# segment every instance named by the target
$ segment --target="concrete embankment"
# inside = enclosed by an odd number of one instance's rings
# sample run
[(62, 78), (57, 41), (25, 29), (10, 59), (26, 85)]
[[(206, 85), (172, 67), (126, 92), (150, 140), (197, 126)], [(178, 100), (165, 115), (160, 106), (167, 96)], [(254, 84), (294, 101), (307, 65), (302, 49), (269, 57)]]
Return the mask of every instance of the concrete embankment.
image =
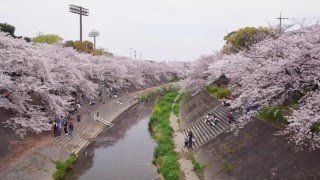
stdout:
[[(313, 179), (311, 180), (320, 179), (320, 150), (310, 151), (307, 148), (301, 151), (295, 151), (293, 145), (288, 143), (287, 137), (274, 135), (282, 129), (268, 122), (256, 119), (240, 130), (236, 137), (232, 132), (222, 132), (212, 139), (196, 149), (197, 160), (206, 165), (205, 174), (205, 179), (223, 179), (227, 180), (232, 179), (246, 180), (265, 179)], [(181, 115), (180, 122), (184, 127), (188, 127), (212, 108), (218, 108), (217, 101), (206, 92), (202, 92), (194, 96), (187, 94), (181, 102)]]

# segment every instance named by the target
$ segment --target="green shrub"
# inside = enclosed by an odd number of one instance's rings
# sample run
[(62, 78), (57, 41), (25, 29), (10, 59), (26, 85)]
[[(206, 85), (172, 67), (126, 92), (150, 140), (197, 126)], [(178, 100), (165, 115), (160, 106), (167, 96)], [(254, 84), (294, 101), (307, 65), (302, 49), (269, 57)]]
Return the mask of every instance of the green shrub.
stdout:
[(312, 122), (311, 131), (313, 133), (319, 133), (320, 131), (320, 122), (314, 122), (313, 124)]
[(319, 134), (320, 130), (320, 122), (313, 122), (311, 128), (310, 126), (310, 131), (312, 134), (312, 139), (314, 135), (315, 134)]
[(233, 171), (234, 167), (233, 168), (232, 164), (225, 160), (223, 160), (221, 161), (223, 170), (227, 172), (227, 173), (231, 173)]
[(290, 124), (289, 123), (285, 117), (284, 113), (285, 109), (285, 107), (280, 105), (276, 106), (272, 106), (266, 107), (259, 111), (258, 113), (258, 117), (264, 120), (265, 120), (282, 124), (286, 125)]
[(66, 174), (66, 171), (61, 169), (57, 169), (54, 173), (53, 176), (54, 180), (63, 180)]
[(180, 108), (180, 102), (184, 94), (180, 94), (176, 100), (174, 105), (173, 106), (173, 110), (174, 114), (178, 117), (179, 116)]
[(174, 100), (178, 94), (178, 90), (172, 90), (159, 99), (159, 101), (154, 105), (152, 114), (149, 123), (149, 128), (152, 135), (154, 137), (158, 144), (154, 152), (154, 158), (153, 162), (157, 165), (159, 173), (166, 179), (173, 180), (177, 180), (181, 179), (179, 167), (177, 154), (174, 150), (174, 143), (172, 139), (173, 131), (170, 125), (169, 119), (172, 108), (172, 104)]
[(53, 175), (53, 179), (56, 180), (63, 180), (65, 176), (67, 171), (70, 169), (71, 169), (75, 162), (77, 158), (76, 154), (72, 153), (70, 156), (64, 163), (58, 160), (57, 162), (56, 160), (56, 170)]
[(174, 104), (173, 109), (174, 114), (177, 116), (179, 115), (179, 111), (180, 107), (178, 104)]
[(220, 99), (225, 98), (231, 95), (231, 91), (226, 87), (219, 87), (213, 84), (208, 86), (207, 85), (206, 89), (209, 93), (215, 97), (216, 97)]
[(160, 89), (154, 90), (143, 95), (139, 97), (140, 102), (141, 101), (145, 101), (151, 98), (158, 96), (162, 94), (164, 94), (172, 90), (173, 90), (171, 86), (167, 87), (163, 87)]
[(178, 161), (178, 159), (176, 155), (174, 154), (169, 154), (171, 155), (164, 156), (162, 160), (162, 165), (159, 169), (159, 172), (163, 175), (164, 179), (170, 180), (174, 180), (181, 179), (180, 174), (179, 166)]
[(198, 163), (194, 157), (192, 158), (193, 170), (198, 176), (199, 177), (200, 177), (204, 169), (204, 165), (203, 167), (199, 162)]

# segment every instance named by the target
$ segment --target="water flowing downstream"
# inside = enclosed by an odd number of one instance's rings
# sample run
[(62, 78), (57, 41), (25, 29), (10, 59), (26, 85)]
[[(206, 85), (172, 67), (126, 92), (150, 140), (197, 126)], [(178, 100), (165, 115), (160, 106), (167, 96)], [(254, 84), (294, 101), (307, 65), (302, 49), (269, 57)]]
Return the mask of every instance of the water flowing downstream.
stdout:
[(68, 172), (66, 179), (69, 180), (74, 180), (78, 179), (82, 180), (91, 179), (130, 180), (145, 180), (156, 179), (157, 175), (156, 169), (152, 163), (154, 149), (156, 144), (150, 135), (148, 128), (148, 124), (151, 113), (152, 104), (140, 104), (130, 109), (127, 113), (125, 113), (118, 117), (113, 128), (104, 130), (88, 147), (88, 148), (81, 153), (73, 169)]

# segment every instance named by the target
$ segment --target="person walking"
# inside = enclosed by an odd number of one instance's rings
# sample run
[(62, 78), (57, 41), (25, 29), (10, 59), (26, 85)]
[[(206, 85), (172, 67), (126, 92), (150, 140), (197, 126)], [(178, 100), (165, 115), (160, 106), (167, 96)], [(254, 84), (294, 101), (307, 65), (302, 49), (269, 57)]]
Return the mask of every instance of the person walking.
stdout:
[(11, 94), (9, 90), (6, 90), (5, 97), (6, 98), (10, 101), (12, 102)]
[(55, 121), (53, 121), (53, 125), (54, 137), (57, 137), (59, 135), (58, 130), (57, 122)]
[(231, 122), (233, 121), (234, 123), (234, 117), (231, 111), (228, 115), (229, 120), (229, 124), (233, 123)]
[(68, 121), (65, 120), (63, 124), (64, 128), (65, 135), (68, 135)]
[(184, 141), (184, 147), (188, 147), (188, 143), (189, 139), (188, 141), (188, 135), (186, 135)]
[(193, 139), (193, 135), (192, 131), (189, 131), (188, 134), (188, 146), (191, 150), (192, 148)]
[(214, 124), (212, 125), (217, 125), (219, 122), (218, 118), (214, 115)]
[(57, 128), (58, 136), (62, 135), (61, 134), (62, 124), (63, 119), (62, 118), (62, 116), (60, 120), (58, 120), (57, 124)]
[(74, 126), (71, 120), (68, 125), (69, 133), (70, 136), (72, 136), (72, 133), (74, 129)]

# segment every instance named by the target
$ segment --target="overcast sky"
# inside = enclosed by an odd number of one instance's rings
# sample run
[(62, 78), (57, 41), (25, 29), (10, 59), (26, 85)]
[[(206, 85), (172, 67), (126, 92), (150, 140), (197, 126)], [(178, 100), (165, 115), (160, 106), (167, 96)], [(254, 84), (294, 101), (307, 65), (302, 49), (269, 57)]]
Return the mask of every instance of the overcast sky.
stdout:
[[(253, 26), (262, 26), (275, 25), (279, 22), (275, 19), (281, 11), (285, 17), (296, 18), (301, 21), (303, 17), (308, 17), (307, 21), (315, 21), (319, 19), (320, 15), (320, 0), (217, 0), (0, 0), (0, 22), (6, 22), (16, 27), (16, 35), (33, 37), (39, 32), (46, 34), (47, 33), (59, 34), (64, 40), (79, 40), (79, 15), (69, 13), (68, 8), (69, 4), (80, 5), (90, 10), (90, 15), (83, 18), (83, 39), (90, 39), (87, 34), (94, 29), (100, 31), (101, 36), (97, 40), (97, 46), (102, 47), (118, 55), (126, 56), (130, 56), (130, 48), (136, 49), (138, 55), (142, 51), (142, 59), (155, 60), (164, 60), (191, 61), (204, 54), (212, 53), (213, 51), (220, 50), (224, 43), (223, 38), (227, 33), (240, 27)], [(287, 19), (287, 23), (292, 22)]]

